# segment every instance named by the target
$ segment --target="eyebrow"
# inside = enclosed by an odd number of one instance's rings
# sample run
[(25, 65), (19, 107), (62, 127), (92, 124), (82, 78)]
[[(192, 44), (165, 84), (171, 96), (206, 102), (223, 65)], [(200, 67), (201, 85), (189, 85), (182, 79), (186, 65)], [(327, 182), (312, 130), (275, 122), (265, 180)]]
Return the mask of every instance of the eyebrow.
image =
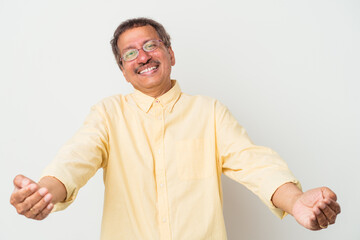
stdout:
[[(138, 49), (132, 45), (129, 46), (125, 48), (121, 51), (119, 52), (123, 52), (130, 49)], [(151, 40), (155, 40), (153, 39), (148, 39), (143, 41), (141, 46), (142, 46), (147, 42)]]

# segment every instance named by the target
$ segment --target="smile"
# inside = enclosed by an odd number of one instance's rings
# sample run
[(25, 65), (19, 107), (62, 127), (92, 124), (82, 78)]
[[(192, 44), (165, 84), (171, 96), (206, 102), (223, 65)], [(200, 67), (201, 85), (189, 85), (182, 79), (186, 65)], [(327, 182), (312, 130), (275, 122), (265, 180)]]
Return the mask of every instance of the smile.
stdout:
[(141, 65), (135, 69), (135, 73), (142, 75), (143, 74), (145, 75), (150, 74), (154, 72), (156, 72), (160, 65), (160, 62), (155, 60), (150, 59), (147, 63)]
[(155, 70), (159, 67), (157, 66), (152, 66), (154, 67), (150, 67), (143, 70), (138, 73), (141, 74), (142, 74), (154, 71)]

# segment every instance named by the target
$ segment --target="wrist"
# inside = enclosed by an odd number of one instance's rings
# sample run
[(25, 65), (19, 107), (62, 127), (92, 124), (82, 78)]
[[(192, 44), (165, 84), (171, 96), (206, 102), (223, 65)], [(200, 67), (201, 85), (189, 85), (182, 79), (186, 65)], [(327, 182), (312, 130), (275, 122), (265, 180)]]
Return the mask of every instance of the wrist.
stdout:
[(288, 213), (292, 215), (293, 215), (293, 208), (295, 204), (299, 199), (302, 195), (303, 193), (294, 183), (290, 182), (289, 182), (282, 185), (277, 189), (273, 195), (272, 200), (273, 203), (275, 207), (279, 208)]
[(48, 191), (52, 196), (52, 203), (55, 204), (58, 202), (62, 202), (65, 201), (67, 194), (66, 188), (62, 182), (56, 178), (51, 176), (46, 176), (42, 178), (41, 178), (39, 182), (38, 183), (39, 187), (43, 187), (47, 189)]
[(299, 201), (299, 200), (303, 194), (303, 192), (297, 192), (299, 193), (294, 193), (294, 194), (291, 199), (290, 202), (289, 212), (288, 213), (293, 216), (294, 214), (293, 215), (294, 211), (294, 206), (295, 206), (297, 201)]

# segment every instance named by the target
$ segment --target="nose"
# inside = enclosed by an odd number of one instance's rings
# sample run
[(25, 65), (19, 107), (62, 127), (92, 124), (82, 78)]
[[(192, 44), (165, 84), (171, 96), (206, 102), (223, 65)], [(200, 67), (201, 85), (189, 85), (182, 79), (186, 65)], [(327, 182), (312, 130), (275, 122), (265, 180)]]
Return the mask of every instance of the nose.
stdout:
[(151, 57), (149, 53), (144, 51), (143, 49), (140, 49), (139, 52), (137, 59), (138, 62), (140, 63), (144, 63), (148, 62), (148, 61)]

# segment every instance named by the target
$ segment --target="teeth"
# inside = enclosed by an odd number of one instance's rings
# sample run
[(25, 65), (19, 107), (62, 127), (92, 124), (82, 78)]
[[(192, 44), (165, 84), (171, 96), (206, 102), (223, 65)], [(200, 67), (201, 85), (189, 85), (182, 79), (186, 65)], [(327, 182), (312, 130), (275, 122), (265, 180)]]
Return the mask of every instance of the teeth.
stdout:
[(148, 72), (157, 68), (157, 67), (154, 66), (154, 67), (147, 68), (141, 71), (140, 74), (142, 74)]

